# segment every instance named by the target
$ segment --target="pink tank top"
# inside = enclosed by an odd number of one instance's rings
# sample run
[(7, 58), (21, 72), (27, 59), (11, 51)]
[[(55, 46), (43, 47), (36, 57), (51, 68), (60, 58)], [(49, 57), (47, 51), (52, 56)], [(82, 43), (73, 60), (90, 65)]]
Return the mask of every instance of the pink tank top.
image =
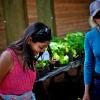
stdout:
[(4, 95), (8, 94), (12, 94), (19, 95), (29, 91), (32, 91), (34, 83), (36, 79), (36, 71), (31, 71), (33, 70), (28, 69), (24, 71), (23, 72), (23, 67), (20, 63), (18, 58), (15, 52), (11, 49), (7, 49), (7, 52), (8, 50), (11, 54), (13, 59), (13, 65), (11, 70), (4, 79), (1, 85), (0, 86), (0, 94), (6, 94)]

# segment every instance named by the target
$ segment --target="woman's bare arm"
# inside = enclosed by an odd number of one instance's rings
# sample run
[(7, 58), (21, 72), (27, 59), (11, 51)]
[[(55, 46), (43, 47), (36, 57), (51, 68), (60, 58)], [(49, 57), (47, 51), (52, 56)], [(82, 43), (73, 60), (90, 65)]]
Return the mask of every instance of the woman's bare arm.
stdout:
[(3, 79), (7, 74), (10, 70), (12, 65), (12, 58), (11, 54), (7, 51), (4, 51), (0, 56), (0, 85)]

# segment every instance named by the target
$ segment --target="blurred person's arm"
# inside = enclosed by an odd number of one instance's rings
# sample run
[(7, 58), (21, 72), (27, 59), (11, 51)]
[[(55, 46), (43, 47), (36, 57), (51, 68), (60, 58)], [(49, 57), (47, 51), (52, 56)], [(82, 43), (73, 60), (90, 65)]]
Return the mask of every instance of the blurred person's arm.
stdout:
[(90, 91), (90, 85), (85, 85), (85, 89), (84, 94), (82, 100), (90, 100), (89, 89)]

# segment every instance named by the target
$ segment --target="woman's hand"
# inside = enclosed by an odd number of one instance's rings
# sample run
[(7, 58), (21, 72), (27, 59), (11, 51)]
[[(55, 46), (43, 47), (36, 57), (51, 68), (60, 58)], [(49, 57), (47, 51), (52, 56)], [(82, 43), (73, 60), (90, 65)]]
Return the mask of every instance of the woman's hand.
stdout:
[(85, 93), (82, 100), (90, 100), (90, 98), (89, 94), (87, 94)]
[(51, 62), (51, 64), (56, 64), (57, 60), (56, 59), (52, 59)]
[(90, 100), (90, 96), (89, 92), (90, 88), (90, 85), (85, 85), (85, 88), (83, 98), (82, 100)]
[(1, 97), (0, 95), (0, 100), (5, 100)]

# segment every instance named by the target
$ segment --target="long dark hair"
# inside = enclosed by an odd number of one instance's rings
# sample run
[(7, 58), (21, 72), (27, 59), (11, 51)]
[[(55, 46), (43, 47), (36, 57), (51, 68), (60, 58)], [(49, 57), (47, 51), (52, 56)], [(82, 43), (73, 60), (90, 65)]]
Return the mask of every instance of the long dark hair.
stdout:
[(51, 33), (51, 29), (47, 26), (44, 24), (40, 22), (36, 22), (38, 23), (34, 23), (32, 24), (28, 27), (26, 29), (24, 33), (24, 34), (21, 39), (14, 43), (9, 46), (9, 48), (12, 48), (14, 50), (23, 51), (24, 59), (24, 66), (27, 64), (30, 69), (34, 70), (33, 60), (35, 62), (37, 60), (34, 56), (33, 52), (30, 46), (29, 44), (28, 46), (27, 40), (30, 36), (31, 37), (33, 42), (35, 43), (36, 42), (41, 42), (50, 41), (52, 38)]

